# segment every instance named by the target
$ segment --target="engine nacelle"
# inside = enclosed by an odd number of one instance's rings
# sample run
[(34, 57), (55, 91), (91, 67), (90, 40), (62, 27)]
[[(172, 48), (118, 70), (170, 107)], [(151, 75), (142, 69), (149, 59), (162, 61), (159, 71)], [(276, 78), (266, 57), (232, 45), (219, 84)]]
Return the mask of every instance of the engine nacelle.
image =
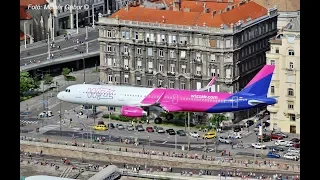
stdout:
[(121, 114), (124, 116), (129, 117), (140, 117), (147, 116), (147, 112), (143, 110), (143, 109), (139, 107), (127, 106), (123, 106), (121, 110)]

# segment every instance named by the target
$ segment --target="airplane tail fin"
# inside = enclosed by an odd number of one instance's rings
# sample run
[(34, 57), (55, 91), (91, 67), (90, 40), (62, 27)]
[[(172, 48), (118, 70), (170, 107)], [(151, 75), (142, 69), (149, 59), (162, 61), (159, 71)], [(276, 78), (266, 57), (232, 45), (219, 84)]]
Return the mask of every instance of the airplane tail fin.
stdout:
[(243, 90), (238, 93), (244, 93), (253, 94), (257, 96), (267, 96), (268, 91), (273, 74), (275, 67), (274, 65), (265, 65), (258, 73), (246, 86)]

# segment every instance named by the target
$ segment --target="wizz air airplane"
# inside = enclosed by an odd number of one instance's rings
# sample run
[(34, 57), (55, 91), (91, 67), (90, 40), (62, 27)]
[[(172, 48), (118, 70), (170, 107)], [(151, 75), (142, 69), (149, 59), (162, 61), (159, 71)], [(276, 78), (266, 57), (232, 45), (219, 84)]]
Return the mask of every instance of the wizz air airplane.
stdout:
[[(272, 97), (266, 97), (275, 66), (270, 65), (265, 65), (251, 81), (247, 85), (242, 91), (235, 93), (213, 92), (205, 92), (214, 82), (214, 77), (210, 82), (206, 88), (199, 90), (188, 90), (157, 88), (151, 88), (124, 86), (82, 84), (69, 86), (65, 91), (59, 93), (57, 96), (60, 100), (76, 104), (102, 106), (122, 107), (121, 114), (128, 117), (138, 117), (147, 116), (151, 110), (156, 114), (160, 112), (166, 112), (166, 119), (171, 120), (173, 117), (172, 112), (178, 112), (182, 111), (187, 112), (196, 112), (217, 113), (239, 111), (274, 104), (278, 101)], [(155, 119), (155, 123), (161, 123), (162, 119), (158, 117)]]

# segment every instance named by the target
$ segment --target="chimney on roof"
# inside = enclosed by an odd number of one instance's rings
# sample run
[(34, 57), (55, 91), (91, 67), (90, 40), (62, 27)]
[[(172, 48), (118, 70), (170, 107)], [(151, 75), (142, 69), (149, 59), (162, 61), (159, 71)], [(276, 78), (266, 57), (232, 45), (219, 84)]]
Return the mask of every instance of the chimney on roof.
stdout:
[(180, 11), (181, 5), (181, 1), (179, 0), (174, 0), (173, 11)]
[(212, 18), (215, 16), (216, 12), (215, 10), (213, 11), (212, 12)]

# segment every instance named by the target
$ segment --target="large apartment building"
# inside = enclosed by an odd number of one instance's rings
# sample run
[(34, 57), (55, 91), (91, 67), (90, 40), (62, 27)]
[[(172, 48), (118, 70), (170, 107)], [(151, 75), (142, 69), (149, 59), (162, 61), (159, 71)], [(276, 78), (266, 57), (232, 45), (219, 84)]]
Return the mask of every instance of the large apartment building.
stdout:
[(271, 123), (270, 127), (273, 129), (282, 129), (280, 131), (300, 134), (300, 16), (293, 20), (285, 27), (283, 31), (279, 33), (276, 37), (270, 40), (271, 46), (271, 50), (266, 53), (267, 59), (267, 64), (272, 64), (276, 66), (275, 71), (271, 83), (269, 91), (269, 96), (278, 96), (278, 103), (274, 105), (267, 108), (270, 113), (270, 119)]
[(247, 1), (220, 0), (204, 2), (192, 1), (166, 0), (163, 7), (153, 8), (147, 8), (144, 2), (136, 2), (116, 12), (111, 17), (99, 17), (100, 67), (100, 78), (103, 83), (123, 84), (148, 87), (160, 86), (169, 88), (190, 89), (198, 89), (206, 85), (214, 75), (217, 79), (211, 90), (212, 92), (235, 92), (242, 89), (262, 67), (265, 63), (265, 52), (269, 50), (269, 39), (277, 34), (277, 8), (267, 9), (253, 2)]

